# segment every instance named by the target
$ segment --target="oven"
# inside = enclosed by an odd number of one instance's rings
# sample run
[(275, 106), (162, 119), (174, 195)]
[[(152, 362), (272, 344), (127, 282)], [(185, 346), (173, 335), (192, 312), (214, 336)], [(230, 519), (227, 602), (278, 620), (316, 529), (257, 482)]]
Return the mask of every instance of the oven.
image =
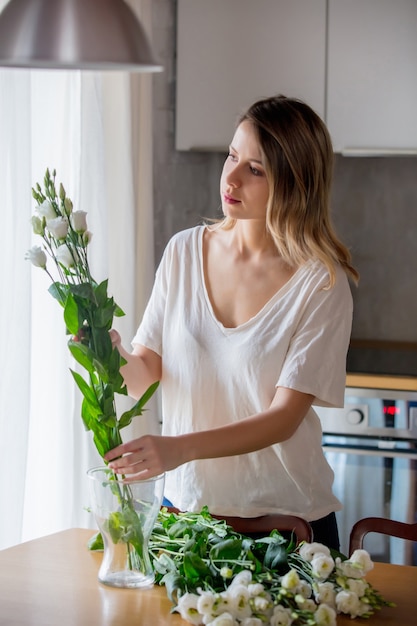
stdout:
[[(385, 517), (411, 523), (417, 521), (416, 507), (417, 503), (417, 391), (413, 391), (352, 387), (347, 386), (345, 393), (345, 403), (342, 409), (314, 407), (321, 421), (323, 432), (323, 447), (326, 457), (334, 472), (334, 492), (344, 506), (337, 514), (342, 553), (348, 555), (349, 533), (357, 519), (370, 516)], [(382, 561), (400, 564), (417, 565), (417, 544), (378, 534), (371, 533), (365, 537), (364, 546), (374, 561)]]

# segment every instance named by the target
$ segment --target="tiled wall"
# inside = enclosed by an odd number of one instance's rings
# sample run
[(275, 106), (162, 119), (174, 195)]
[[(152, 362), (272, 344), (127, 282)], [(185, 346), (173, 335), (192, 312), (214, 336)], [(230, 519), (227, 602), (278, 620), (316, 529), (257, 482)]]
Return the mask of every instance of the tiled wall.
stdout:
[[(353, 334), (354, 338), (417, 342), (417, 157), (350, 158), (337, 156), (333, 194), (333, 209), (334, 221), (340, 236), (351, 248), (354, 261), (361, 274), (361, 280), (358, 288), (353, 287), (355, 307)], [(155, 233), (156, 259), (159, 260), (166, 242), (173, 233), (199, 223), (203, 217), (216, 215), (219, 208), (219, 176), (224, 158), (224, 154), (176, 152), (174, 148), (175, 66), (175, 23), (176, 3), (172, 0), (153, 0), (153, 41), (156, 54), (165, 67), (165, 72), (154, 76), (154, 139)]]

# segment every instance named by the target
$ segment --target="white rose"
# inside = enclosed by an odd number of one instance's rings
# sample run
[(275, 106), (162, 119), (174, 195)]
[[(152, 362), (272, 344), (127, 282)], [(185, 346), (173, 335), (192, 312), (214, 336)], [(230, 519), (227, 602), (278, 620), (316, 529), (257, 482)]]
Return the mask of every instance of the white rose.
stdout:
[(87, 246), (91, 241), (93, 235), (92, 235), (91, 231), (87, 230), (82, 234), (82, 238), (84, 246)]
[(212, 615), (214, 600), (215, 602), (216, 596), (212, 592), (208, 591), (201, 591), (197, 603), (197, 611), (203, 615), (208, 614)]
[(335, 597), (336, 593), (333, 584), (329, 582), (320, 582), (314, 585), (315, 594), (315, 599), (318, 604), (322, 604), (323, 603), (331, 607), (335, 608)]
[(297, 589), (297, 593), (301, 594), (304, 598), (310, 598), (312, 594), (312, 588), (310, 584), (306, 581), (304, 580), (300, 580), (300, 583)]
[(62, 217), (57, 217), (46, 221), (47, 228), (52, 235), (57, 239), (61, 240), (65, 239), (68, 233), (68, 228), (69, 228), (67, 219)]
[(179, 599), (176, 609), (180, 614), (182, 618), (195, 626), (199, 626), (201, 623), (201, 617), (197, 609), (197, 605), (199, 597), (198, 595), (190, 593), (184, 593)]
[(32, 216), (31, 220), (33, 232), (35, 234), (43, 236), (44, 232), (44, 228), (43, 219), (42, 219), (37, 216)]
[(258, 613), (267, 613), (271, 606), (271, 602), (268, 598), (261, 595), (257, 595), (259, 596), (255, 596), (252, 600), (252, 604), (255, 612)]
[(70, 219), (72, 227), (76, 232), (80, 234), (84, 233), (87, 229), (87, 223), (86, 219), (87, 213), (83, 211), (75, 211), (71, 213)]
[(247, 586), (240, 584), (242, 585), (236, 585), (229, 589), (230, 611), (234, 616), (240, 620), (251, 615), (251, 608), (249, 602), (250, 598), (250, 594)]
[(264, 588), (263, 584), (259, 583), (250, 583), (248, 586), (248, 590), (251, 596), (256, 596), (264, 593)]
[(344, 590), (337, 593), (335, 600), (336, 602), (336, 608), (338, 612), (344, 613), (349, 615), (353, 618), (356, 617), (362, 613), (361, 603), (358, 597), (355, 593), (348, 591)]
[(238, 624), (232, 615), (228, 612), (225, 612), (220, 615), (217, 616), (213, 621), (209, 622), (210, 626), (238, 626)]
[(318, 608), (314, 613), (315, 623), (319, 626), (336, 626), (337, 624), (336, 617), (336, 613), (334, 609), (325, 604), (321, 604)]
[(251, 616), (253, 617), (248, 617), (243, 619), (240, 626), (264, 626), (264, 623), (260, 618)]
[(291, 613), (292, 613), (291, 609), (284, 608), (282, 605), (277, 605), (274, 609), (273, 614), (270, 619), (270, 626), (291, 626), (293, 621)]
[(252, 581), (252, 575), (250, 571), (248, 570), (243, 570), (234, 576), (236, 577), (234, 577), (230, 586), (243, 584), (244, 585), (249, 585)]
[(57, 249), (56, 254), (56, 258), (58, 262), (68, 269), (73, 266), (78, 259), (78, 257), (75, 251), (72, 253), (66, 244), (61, 244)]
[(312, 569), (313, 571), (313, 575), (322, 580), (327, 579), (333, 570), (335, 566), (335, 564), (332, 558), (322, 553), (316, 553), (311, 562)]
[(337, 574), (342, 576), (346, 578), (362, 578), (363, 574), (362, 570), (357, 564), (353, 563), (349, 560), (341, 562), (336, 565)]
[(284, 575), (281, 580), (281, 586), (285, 589), (295, 591), (298, 587), (300, 583), (300, 579), (297, 572), (292, 569)]
[(65, 197), (64, 201), (64, 207), (67, 215), (68, 215), (72, 212), (73, 206), (73, 204), (70, 198)]
[(355, 593), (361, 598), (369, 587), (369, 585), (365, 580), (361, 579), (349, 579), (346, 581), (346, 585), (349, 590)]
[(365, 550), (359, 549), (354, 551), (349, 560), (355, 567), (359, 568), (362, 572), (362, 576), (366, 575), (370, 571), (373, 569), (374, 565), (371, 559), (369, 553)]
[(37, 207), (37, 211), (40, 216), (46, 218), (46, 220), (53, 219), (58, 216), (57, 215), (53, 206), (49, 201), (45, 200), (42, 204)]
[(230, 586), (227, 590), (220, 593), (216, 595), (215, 601), (213, 605), (213, 610), (216, 615), (220, 615), (228, 612), (231, 605), (230, 592)]
[(44, 269), (46, 268), (47, 258), (45, 252), (38, 246), (34, 246), (26, 252), (25, 257), (26, 260), (30, 260), (35, 267), (39, 267)]
[(330, 551), (328, 547), (322, 544), (317, 542), (312, 543), (304, 543), (300, 546), (299, 551), (300, 556), (305, 560), (310, 561), (318, 554), (323, 554), (330, 557)]
[(313, 599), (308, 599), (302, 596), (301, 594), (297, 593), (294, 597), (295, 602), (298, 608), (302, 610), (313, 612), (316, 608), (317, 605)]

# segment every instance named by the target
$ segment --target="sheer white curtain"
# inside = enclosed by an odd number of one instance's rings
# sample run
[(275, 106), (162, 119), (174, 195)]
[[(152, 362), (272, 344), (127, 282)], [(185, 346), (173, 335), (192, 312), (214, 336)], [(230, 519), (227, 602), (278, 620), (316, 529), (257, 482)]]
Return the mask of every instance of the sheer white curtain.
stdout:
[[(0, 244), (0, 327), (2, 333), (0, 383), (0, 548), (73, 526), (94, 527), (94, 522), (86, 509), (89, 503), (86, 469), (101, 462), (80, 417), (81, 398), (68, 369), (74, 366), (68, 351), (61, 308), (47, 292), (49, 282), (46, 275), (24, 260), (25, 251), (33, 244), (30, 221), (35, 206), (31, 196), (31, 187), (42, 180), (46, 167), (57, 170), (57, 180), (63, 183), (76, 208), (87, 211), (89, 229), (94, 233), (90, 248), (91, 270), (97, 281), (109, 277), (109, 291), (127, 314), (117, 324), (127, 345), (133, 335), (149, 293), (153, 279), (152, 198), (151, 75), (141, 75), (46, 71), (0, 70), (0, 187), (1, 209)], [(151, 411), (146, 418), (137, 418), (124, 438), (157, 428), (157, 418)], [(145, 26), (150, 14), (149, 0), (135, 0), (134, 4)]]

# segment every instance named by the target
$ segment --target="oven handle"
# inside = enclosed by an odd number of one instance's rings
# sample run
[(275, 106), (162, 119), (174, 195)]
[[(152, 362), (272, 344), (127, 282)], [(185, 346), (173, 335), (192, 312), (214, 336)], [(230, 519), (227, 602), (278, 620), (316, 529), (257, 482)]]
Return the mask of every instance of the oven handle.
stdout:
[(417, 451), (403, 450), (395, 450), (384, 448), (377, 448), (368, 446), (359, 446), (340, 444), (323, 444), (322, 447), (325, 452), (333, 452), (350, 453), (358, 455), (376, 456), (392, 458), (404, 458), (417, 460)]

